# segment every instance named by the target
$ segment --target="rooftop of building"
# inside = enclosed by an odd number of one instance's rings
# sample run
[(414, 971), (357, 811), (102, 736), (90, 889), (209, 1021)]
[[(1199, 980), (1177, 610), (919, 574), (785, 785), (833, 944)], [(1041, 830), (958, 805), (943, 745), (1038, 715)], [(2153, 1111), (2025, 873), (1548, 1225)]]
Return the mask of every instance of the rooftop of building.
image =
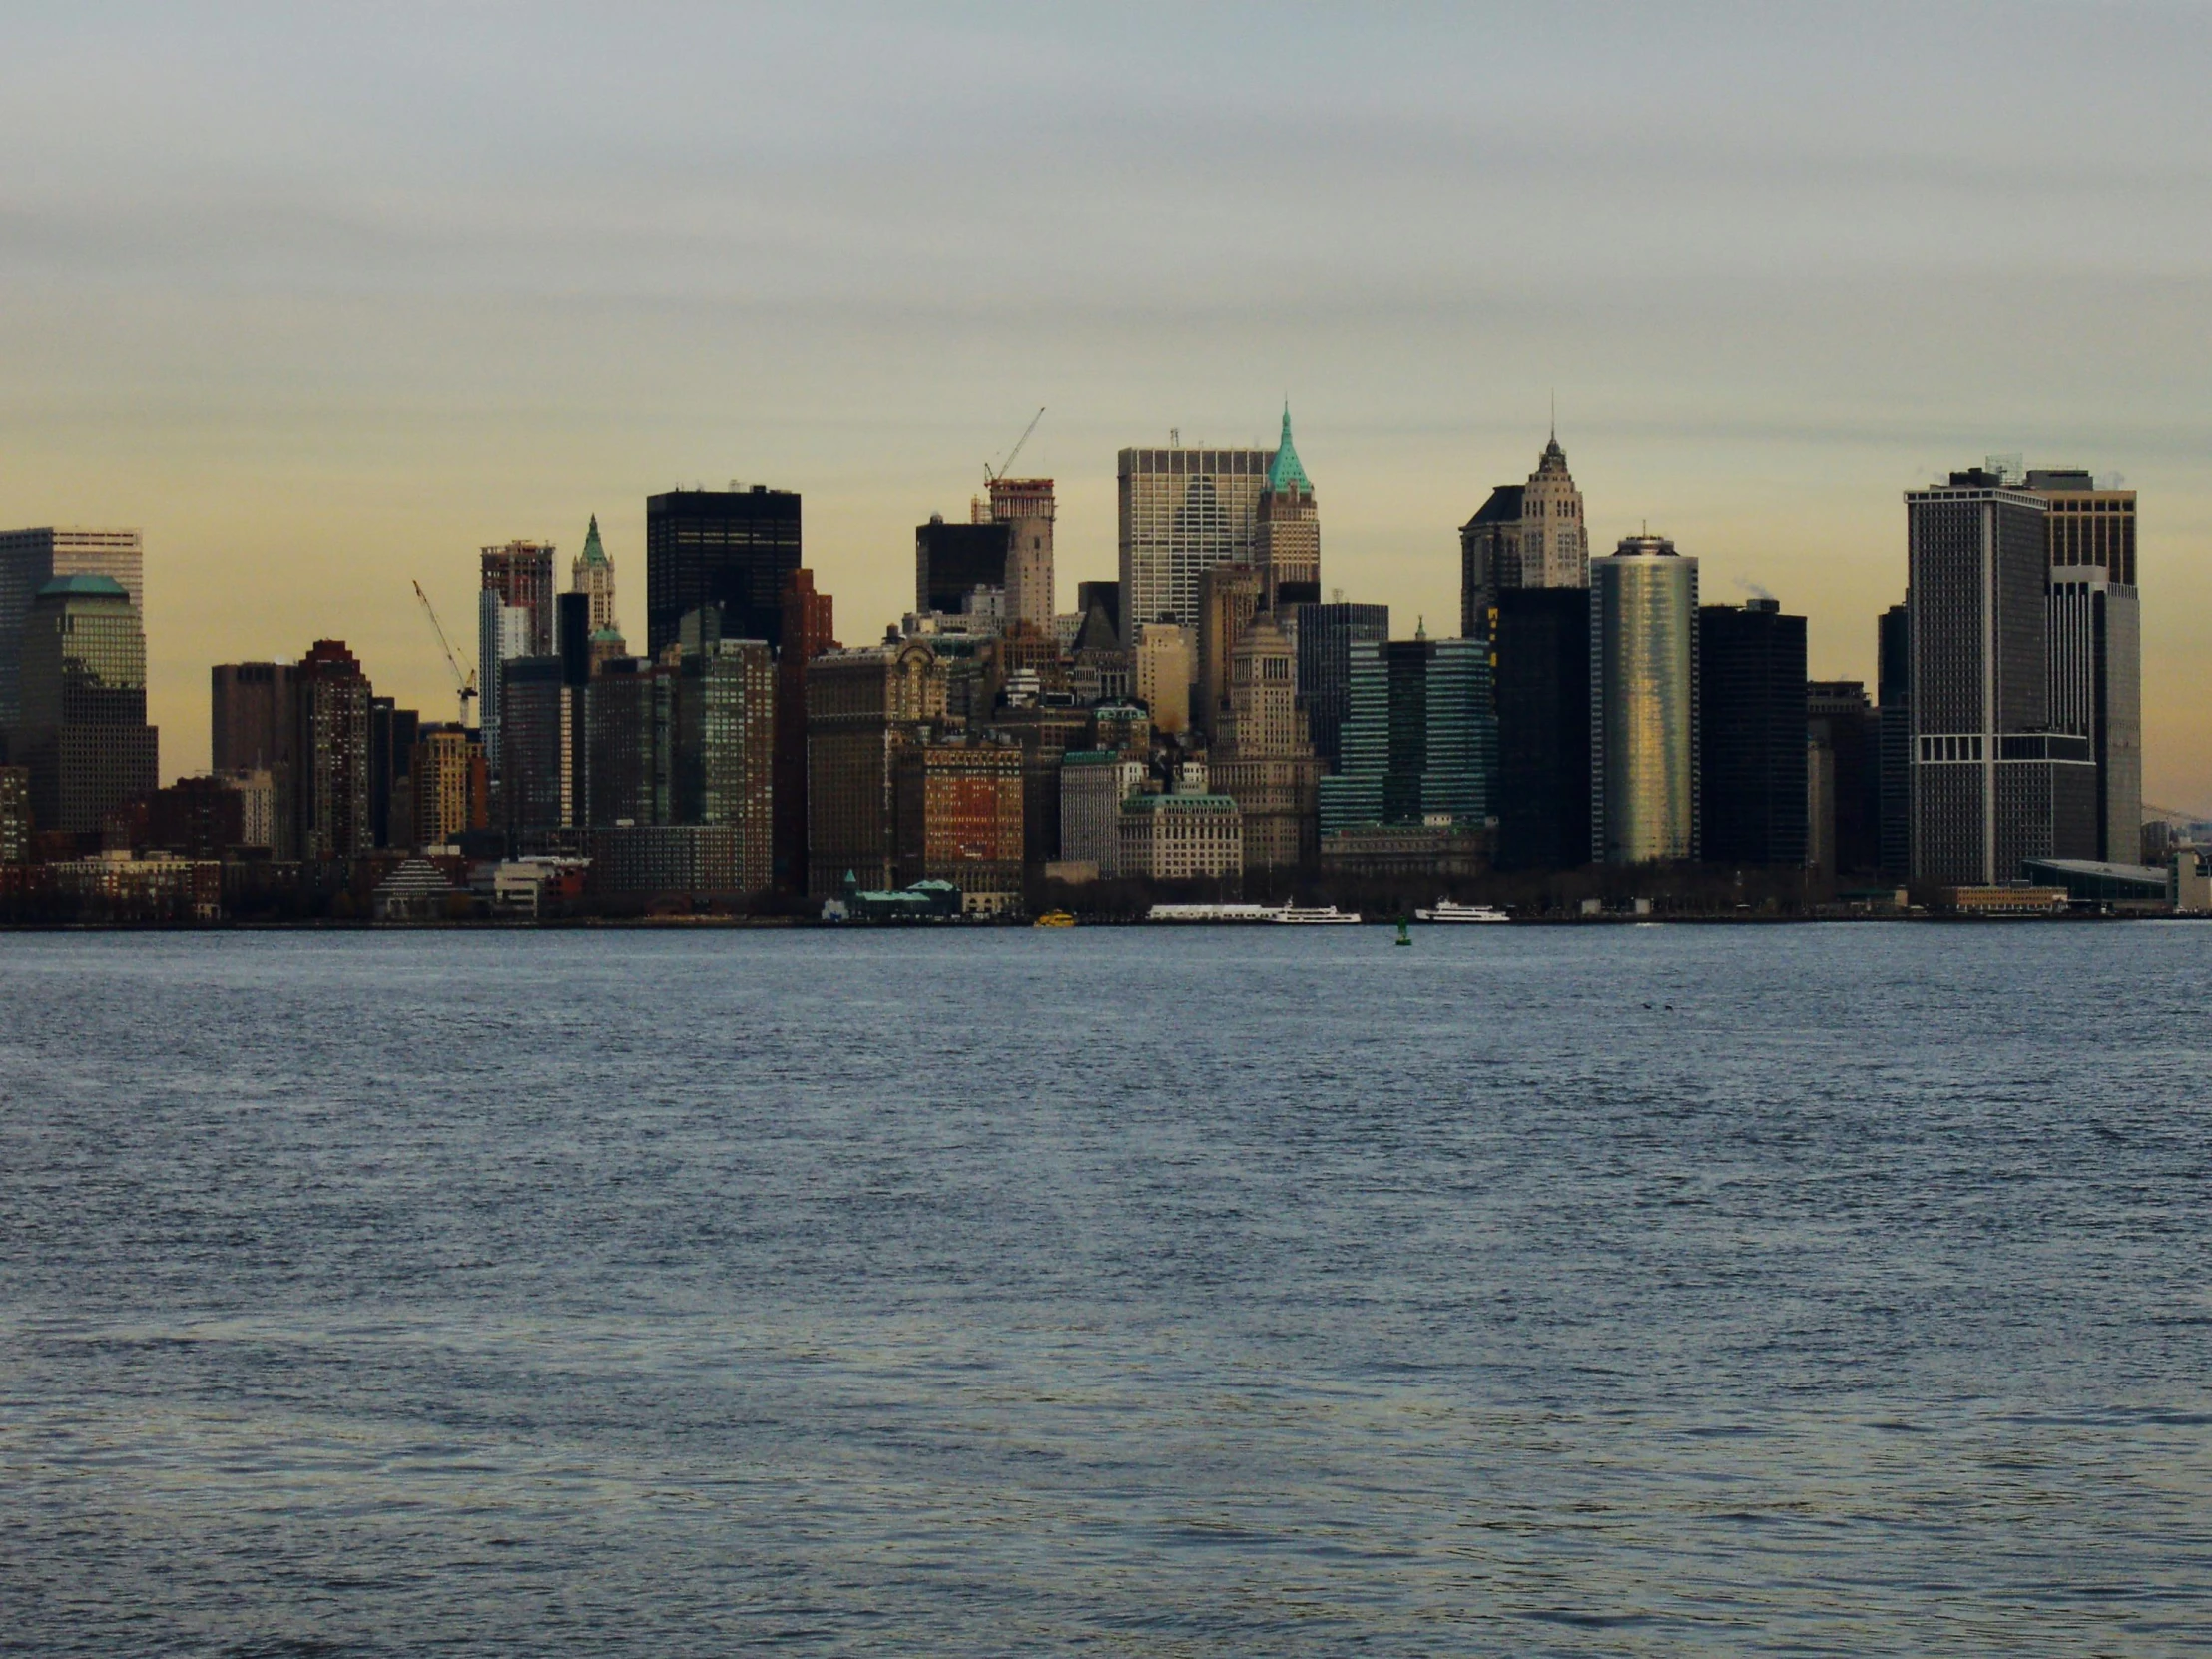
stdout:
[(1220, 813), (1237, 811), (1237, 803), (1230, 796), (1217, 794), (1185, 794), (1134, 795), (1121, 803), (1124, 813), (1193, 812)]
[(1521, 518), (1526, 486), (1521, 484), (1495, 486), (1486, 501), (1462, 528), (1471, 528), (1484, 524), (1516, 522)]
[(128, 599), (128, 591), (110, 576), (80, 573), (55, 577), (44, 584), (39, 591), (39, 597), (87, 597)]

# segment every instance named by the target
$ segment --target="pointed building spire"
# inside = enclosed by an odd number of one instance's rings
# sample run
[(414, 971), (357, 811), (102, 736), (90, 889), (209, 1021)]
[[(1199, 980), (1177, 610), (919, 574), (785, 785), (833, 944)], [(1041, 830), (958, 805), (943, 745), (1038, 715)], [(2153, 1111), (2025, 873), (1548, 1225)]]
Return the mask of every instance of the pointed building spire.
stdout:
[(1302, 467), (1293, 442), (1291, 415), (1287, 398), (1284, 405), (1280, 443), (1268, 475), (1267, 488), (1272, 492), (1279, 492), (1294, 486), (1310, 493), (1313, 487)]
[(609, 562), (604, 551), (597, 525), (595, 513), (590, 519), (587, 537), (580, 556), (582, 563), (589, 565), (603, 565)]

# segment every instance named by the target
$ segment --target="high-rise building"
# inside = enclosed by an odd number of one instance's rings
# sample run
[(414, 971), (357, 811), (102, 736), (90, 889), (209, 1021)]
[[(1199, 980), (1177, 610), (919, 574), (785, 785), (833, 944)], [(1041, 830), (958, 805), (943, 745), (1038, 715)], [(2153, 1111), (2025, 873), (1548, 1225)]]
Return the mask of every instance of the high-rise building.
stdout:
[(2139, 589), (2136, 578), (2136, 491), (2098, 488), (2086, 471), (2029, 470), (2026, 486), (2044, 499), (2049, 604), (2050, 722), (2054, 730), (2090, 737), (2097, 770), (2097, 860), (2126, 863), (2138, 858), (2142, 820)]
[(1804, 867), (1808, 860), (1808, 715), (1806, 618), (1783, 613), (1777, 600), (1757, 597), (1743, 607), (1707, 606), (1698, 611), (1698, 717), (1699, 856), (1714, 863)]
[(1116, 636), (1125, 643), (1131, 638), (1128, 629), (1124, 626), (1121, 585), (1118, 581), (1085, 581), (1077, 584), (1077, 611), (1087, 618), (1093, 610), (1102, 608)]
[(965, 908), (1003, 908), (1022, 891), (1024, 834), (1023, 758), (1018, 746), (994, 732), (953, 737), (934, 735), (901, 747), (895, 761), (896, 877), (905, 886), (924, 880), (946, 880), (961, 891)]
[(1256, 449), (1122, 449), (1117, 460), (1119, 572), (1125, 634), (1145, 624), (1164, 620), (1195, 628), (1198, 623), (1199, 583), (1206, 571), (1225, 563), (1255, 564), (1258, 550), (1258, 510), (1275, 458), (1274, 452)]
[(292, 760), (293, 723), (290, 698), (291, 664), (260, 662), (216, 665), (211, 669), (211, 770), (220, 773), (288, 767)]
[(1263, 579), (1257, 567), (1239, 562), (1218, 565), (1204, 572), (1199, 581), (1196, 688), (1193, 695), (1192, 724), (1210, 740), (1216, 737), (1227, 714), (1231, 660), (1237, 644), (1262, 606)]
[(1498, 825), (1492, 861), (1501, 869), (1556, 869), (1585, 865), (1591, 857), (1590, 606), (1587, 591), (1577, 588), (1516, 588), (1504, 590), (1470, 636), (1490, 640), (1499, 748), (1495, 787), (1490, 795)]
[(934, 514), (928, 522), (916, 527), (916, 611), (958, 614), (969, 609), (979, 588), (999, 594), (1002, 604), (1007, 588), (1008, 551), (1012, 530), (1007, 522), (955, 523)]
[(1881, 869), (1881, 806), (1880, 721), (1862, 681), (1815, 681), (1807, 687), (1809, 734), (1814, 754), (1823, 756), (1828, 784), (1826, 822), (1809, 822), (1809, 847), (1824, 850), (1825, 858), (1809, 853), (1809, 862), (1833, 875), (1867, 877)]
[(1134, 655), (1135, 694), (1149, 712), (1153, 729), (1164, 736), (1185, 732), (1190, 724), (1190, 696), (1197, 663), (1192, 639), (1196, 629), (1169, 622), (1138, 623)]
[(463, 833), (489, 827), (489, 775), (479, 735), (457, 724), (431, 723), (419, 726), (408, 769), (413, 812), (411, 846), (430, 847), (457, 843)]
[(340, 640), (317, 640), (291, 673), (293, 734), (292, 844), (299, 859), (314, 861), (345, 860), (368, 855), (375, 846), (371, 817), (371, 687), (359, 664)]
[(920, 740), (920, 727), (944, 720), (946, 673), (926, 640), (916, 638), (877, 647), (829, 650), (807, 664), (809, 891), (820, 896), (836, 896), (849, 873), (863, 889), (880, 889), (890, 885), (896, 860), (896, 762), (904, 749)]
[(1238, 803), (1244, 838), (1243, 865), (1248, 872), (1312, 867), (1318, 861), (1317, 795), (1320, 772), (1296, 698), (1295, 654), (1271, 613), (1261, 612), (1241, 631), (1231, 656), (1227, 705), (1212, 746), (1209, 768), (1214, 788)]
[(1352, 647), (1350, 709), (1343, 729), (1342, 770), (1320, 782), (1320, 827), (1324, 834), (1362, 826), (1420, 824), (1443, 818), (1480, 831), (1487, 822), (1495, 755), (1495, 732), (1488, 643), (1479, 638), (1432, 639), (1419, 635), (1406, 641), (1364, 641)]
[(1350, 710), (1352, 652), (1355, 644), (1387, 641), (1389, 630), (1388, 606), (1340, 602), (1304, 603), (1290, 607), (1289, 616), (1296, 643), (1298, 700), (1307, 717), (1311, 742), (1326, 771), (1342, 769), (1342, 728)]
[(481, 590), (496, 595), (503, 604), (524, 611), (528, 616), (526, 652), (517, 654), (545, 654), (553, 649), (555, 585), (553, 575), (555, 548), (552, 544), (519, 539), (500, 546), (487, 546), (481, 549)]
[(1150, 771), (1144, 761), (1108, 750), (1077, 750), (1064, 755), (1060, 775), (1061, 819), (1060, 857), (1064, 860), (1087, 861), (1097, 865), (1101, 878), (1112, 879), (1118, 875), (1118, 843), (1121, 803), (1144, 788)]
[(1025, 622), (1049, 632), (1053, 623), (1055, 594), (1054, 548), (1055, 498), (1053, 479), (1014, 479), (993, 477), (989, 484), (989, 511), (992, 522), (1006, 526), (1008, 537), (1004, 569), (1005, 613), (1010, 622)]
[(741, 491), (676, 490), (647, 499), (647, 596), (649, 653), (656, 654), (677, 639), (682, 616), (706, 605), (721, 607), (723, 637), (762, 640), (774, 650), (781, 644), (784, 581), (802, 565), (802, 504), (800, 494), (757, 486)]
[(2025, 859), (2092, 857), (2097, 846), (2095, 763), (2091, 737), (2051, 729), (2048, 568), (2044, 496), (2009, 484), (1998, 472), (1972, 469), (1951, 474), (1949, 483), (1907, 492), (1912, 650), (1914, 879), (1938, 886), (1988, 885), (2018, 879)]
[(807, 893), (809, 796), (807, 666), (814, 657), (835, 648), (832, 595), (817, 592), (812, 572), (802, 569), (787, 577), (782, 600), (782, 644), (778, 653), (775, 715), (773, 883), (780, 892)]
[(0, 864), (23, 863), (29, 859), (33, 824), (30, 805), (30, 772), (26, 766), (0, 766)]
[(604, 548), (594, 514), (590, 519), (583, 548), (572, 565), (571, 591), (587, 595), (589, 603), (590, 629), (594, 633), (604, 630), (619, 631), (616, 608), (616, 588), (614, 567)]
[(675, 685), (672, 808), (674, 823), (730, 826), (738, 830), (737, 866), (740, 891), (762, 891), (771, 885), (777, 666), (762, 642), (723, 639), (682, 655)]
[(1591, 855), (1594, 862), (1617, 864), (1694, 860), (1699, 856), (1697, 564), (1664, 538), (1647, 534), (1622, 539), (1613, 555), (1589, 560), (1591, 648)]
[(149, 795), (158, 784), (158, 733), (146, 721), (146, 650), (140, 614), (121, 582), (104, 575), (68, 575), (47, 580), (34, 595), (20, 636), (19, 721), (7, 738), (7, 760), (29, 769), (30, 813), (39, 829), (84, 833), (97, 832), (109, 811)]
[(36, 596), (49, 581), (66, 576), (105, 576), (119, 583), (144, 622), (142, 533), (135, 529), (67, 527), (46, 527), (0, 532), (0, 732), (21, 722), (20, 679), (24, 632)]
[(1878, 621), (1879, 812), (1879, 866), (1885, 878), (1897, 882), (1909, 880), (1912, 870), (1912, 782), (1914, 745), (1911, 712), (1912, 649), (1910, 608), (1903, 603), (1891, 606)]
[[(394, 698), (373, 696), (370, 703), (371, 813), (374, 844), (380, 848), (396, 844), (404, 848), (416, 844), (409, 839), (413, 828), (415, 807), (411, 779), (412, 757), (422, 724), (417, 711), (397, 708)], [(394, 817), (394, 797), (399, 797), (400, 813)]]
[(585, 689), (580, 793), (584, 808), (583, 822), (592, 827), (670, 823), (666, 704), (671, 676), (647, 659), (625, 656), (599, 664)]
[(1320, 538), (1314, 489), (1303, 468), (1293, 442), (1290, 411), (1285, 403), (1279, 446), (1272, 459), (1256, 512), (1256, 561), (1262, 583), (1262, 604), (1269, 610), (1320, 601)]
[(1582, 498), (1554, 432), (1526, 484), (1498, 486), (1461, 529), (1462, 591), (1461, 634), (1470, 638), (1484, 623), (1500, 592), (1521, 588), (1588, 587), (1589, 553)]
[[(479, 591), (478, 644), (479, 675), (478, 716), (483, 742), (493, 777), (498, 777), (503, 751), (501, 732), (504, 691), (503, 664), (516, 659), (550, 653), (551, 645), (538, 639), (537, 618), (529, 608), (508, 603), (501, 590), (488, 584)], [(547, 602), (547, 611), (558, 613), (550, 596)]]
[(568, 692), (560, 656), (515, 657), (502, 665), (504, 715), (498, 732), (502, 746), (498, 796), (501, 824), (514, 836), (527, 837), (574, 825), (564, 786), (564, 758), (568, 753)]

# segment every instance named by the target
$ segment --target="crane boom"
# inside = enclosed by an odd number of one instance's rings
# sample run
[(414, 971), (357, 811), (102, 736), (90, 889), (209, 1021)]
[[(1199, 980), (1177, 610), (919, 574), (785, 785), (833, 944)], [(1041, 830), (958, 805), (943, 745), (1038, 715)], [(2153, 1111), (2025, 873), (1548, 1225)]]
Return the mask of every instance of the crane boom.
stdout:
[(459, 704), (460, 724), (465, 728), (469, 723), (470, 703), (479, 696), (474, 670), (464, 672), (432, 605), (417, 580), (412, 585), (417, 598), (430, 622), (454, 680)]
[(1038, 410), (1003, 462), (994, 469), (988, 462), (985, 467), (986, 484), (994, 482), (1005, 477), (1024, 446), (1039, 424), (1046, 409), (1043, 405)]

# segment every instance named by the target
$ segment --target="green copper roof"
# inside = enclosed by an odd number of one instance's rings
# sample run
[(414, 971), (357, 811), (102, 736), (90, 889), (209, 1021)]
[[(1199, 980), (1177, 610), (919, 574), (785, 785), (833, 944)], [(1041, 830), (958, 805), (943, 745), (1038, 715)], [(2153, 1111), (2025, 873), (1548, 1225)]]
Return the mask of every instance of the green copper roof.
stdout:
[(595, 514), (591, 516), (586, 540), (581, 553), (581, 560), (588, 565), (604, 565), (610, 563), (602, 545)]
[(127, 592), (114, 578), (103, 575), (79, 573), (50, 578), (39, 590), (40, 596), (90, 596), (128, 598)]
[(1291, 417), (1287, 401), (1284, 408), (1280, 443), (1268, 476), (1268, 489), (1273, 493), (1295, 486), (1310, 493), (1313, 487), (1302, 467), (1293, 442)]

